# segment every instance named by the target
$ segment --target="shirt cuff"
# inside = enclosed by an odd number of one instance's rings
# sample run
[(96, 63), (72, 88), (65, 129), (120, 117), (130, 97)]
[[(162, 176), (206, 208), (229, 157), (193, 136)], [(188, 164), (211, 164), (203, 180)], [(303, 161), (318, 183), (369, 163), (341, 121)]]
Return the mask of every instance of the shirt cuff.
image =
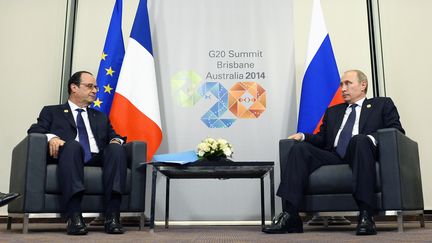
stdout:
[(376, 139), (371, 135), (367, 135), (371, 140), (373, 142), (374, 146), (377, 146), (378, 143)]
[(57, 135), (53, 134), (44, 134), (47, 136), (47, 141), (49, 142), (52, 138), (59, 137)]
[(122, 139), (118, 138), (115, 138), (111, 139), (110, 143), (112, 141), (116, 141), (120, 143), (122, 146), (124, 142)]

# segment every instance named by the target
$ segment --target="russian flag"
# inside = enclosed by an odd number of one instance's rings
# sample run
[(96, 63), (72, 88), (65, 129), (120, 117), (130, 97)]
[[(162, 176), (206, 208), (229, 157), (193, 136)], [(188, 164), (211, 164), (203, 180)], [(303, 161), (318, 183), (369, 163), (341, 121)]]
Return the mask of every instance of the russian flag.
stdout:
[(158, 148), (162, 140), (162, 134), (158, 95), (153, 55), (150, 30), (149, 19), (146, 0), (140, 0), (122, 66), (110, 113), (110, 119), (115, 130), (120, 134), (127, 136), (128, 141), (145, 141), (147, 144), (147, 160), (150, 160)]
[(340, 80), (339, 74), (328, 32), (326, 28), (321, 6), (320, 0), (314, 0), (313, 5), (311, 23), (306, 61), (306, 67), (303, 80), (299, 112), (298, 127), (298, 132), (309, 133), (314, 133), (318, 132), (321, 121), (326, 109), (330, 106), (343, 102), (339, 86)]

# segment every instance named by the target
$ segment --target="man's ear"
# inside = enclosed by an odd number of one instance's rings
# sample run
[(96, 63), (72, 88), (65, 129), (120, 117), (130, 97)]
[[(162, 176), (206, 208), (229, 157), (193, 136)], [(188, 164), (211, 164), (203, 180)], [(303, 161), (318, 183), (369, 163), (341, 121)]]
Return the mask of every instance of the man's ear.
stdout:
[(361, 81), (362, 90), (365, 91), (367, 86), (367, 82), (365, 81)]
[(74, 92), (78, 89), (78, 85), (74, 84), (73, 82), (70, 87), (72, 92)]

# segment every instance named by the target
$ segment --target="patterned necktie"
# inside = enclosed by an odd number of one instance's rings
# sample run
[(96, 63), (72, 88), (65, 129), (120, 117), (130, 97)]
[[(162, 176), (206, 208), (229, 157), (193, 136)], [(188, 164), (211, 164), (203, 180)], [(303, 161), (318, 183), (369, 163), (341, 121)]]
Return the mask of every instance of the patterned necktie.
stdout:
[(339, 139), (337, 144), (336, 151), (341, 157), (342, 158), (344, 158), (350, 140), (352, 136), (352, 132), (353, 128), (356, 118), (356, 113), (355, 109), (357, 105), (358, 104), (354, 104), (350, 106), (351, 110), (351, 112), (339, 136)]
[(77, 126), (79, 138), (79, 142), (82, 146), (84, 150), (84, 162), (88, 162), (91, 158), (91, 153), (90, 148), (88, 135), (84, 121), (81, 113), (86, 111), (83, 109), (78, 108), (78, 109), (75, 110), (78, 111), (77, 120)]

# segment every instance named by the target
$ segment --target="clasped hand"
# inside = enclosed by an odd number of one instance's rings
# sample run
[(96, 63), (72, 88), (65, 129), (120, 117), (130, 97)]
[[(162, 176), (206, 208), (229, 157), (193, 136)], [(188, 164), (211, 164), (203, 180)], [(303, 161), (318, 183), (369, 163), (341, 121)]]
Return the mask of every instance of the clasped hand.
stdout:
[(63, 146), (65, 142), (65, 141), (59, 138), (60, 137), (55, 137), (48, 141), (50, 155), (54, 158), (58, 158), (58, 154), (60, 146)]
[(299, 141), (300, 141), (304, 138), (303, 137), (302, 133), (295, 133), (297, 134), (293, 134), (288, 137), (288, 139), (293, 139)]

